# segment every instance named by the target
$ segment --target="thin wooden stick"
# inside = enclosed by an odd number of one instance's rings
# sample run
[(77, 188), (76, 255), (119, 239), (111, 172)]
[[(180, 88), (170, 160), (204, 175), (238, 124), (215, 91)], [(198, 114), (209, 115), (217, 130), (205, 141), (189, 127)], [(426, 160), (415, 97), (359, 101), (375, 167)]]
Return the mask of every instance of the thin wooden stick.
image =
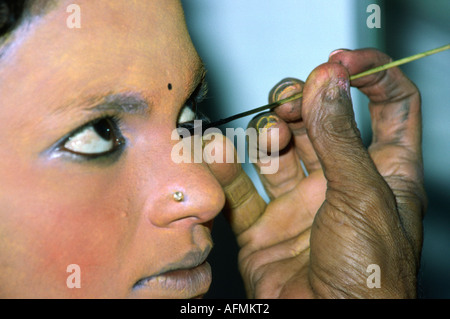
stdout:
[[(449, 44), (430, 50), (407, 57), (385, 64), (355, 75), (350, 76), (350, 81), (366, 76), (401, 65), (417, 60), (430, 55), (444, 51), (450, 49), (450, 44)], [(246, 116), (254, 114), (269, 109), (271, 109), (300, 98), (303, 96), (303, 92), (300, 92), (289, 97), (251, 110), (236, 114), (227, 118), (216, 121), (203, 126), (203, 130), (210, 127), (216, 127)]]
[(401, 59), (391, 62), (386, 64), (352, 76), (350, 76), (350, 80), (358, 79), (359, 78), (379, 72), (387, 69), (401, 65), (420, 59), (424, 57), (450, 49), (450, 44), (448, 44), (441, 47), (420, 53)]

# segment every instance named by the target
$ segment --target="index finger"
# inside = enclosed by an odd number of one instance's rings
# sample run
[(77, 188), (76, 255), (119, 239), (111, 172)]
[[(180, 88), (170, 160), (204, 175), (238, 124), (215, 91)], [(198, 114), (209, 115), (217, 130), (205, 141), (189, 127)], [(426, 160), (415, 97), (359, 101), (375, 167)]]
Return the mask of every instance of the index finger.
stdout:
[[(266, 204), (262, 197), (258, 193), (253, 183), (241, 166), (238, 160), (235, 148), (232, 142), (224, 136), (220, 134), (211, 134), (215, 137), (204, 135), (205, 146), (205, 150), (204, 154), (210, 170), (222, 186), (226, 197), (225, 215), (232, 229), (236, 235), (239, 235), (249, 228), (255, 223), (265, 210)], [(233, 154), (233, 162), (227, 161), (227, 154)], [(210, 159), (208, 154), (214, 154), (214, 160)]]
[[(419, 151), (421, 139), (421, 122), (420, 95), (418, 90), (414, 84), (408, 79), (398, 67), (356, 79), (351, 81), (351, 85), (357, 88), (368, 97), (370, 101), (369, 108), (372, 120), (373, 138), (373, 144), (390, 144), (406, 146), (412, 148), (415, 152)], [(348, 71), (350, 75), (357, 74), (372, 68), (378, 66), (391, 62), (392, 60), (389, 56), (375, 49), (362, 49), (351, 51), (340, 51), (330, 56), (329, 61), (342, 64)]]
[[(423, 167), (421, 142), (422, 138), (421, 111), (421, 101), (419, 92), (415, 85), (405, 76), (398, 67), (387, 70), (354, 80), (350, 83), (368, 96), (370, 101), (369, 106), (371, 117), (373, 136), (369, 152), (378, 170), (395, 194), (400, 217), (408, 235), (414, 243), (417, 257), (421, 248), (422, 238), (421, 222), (427, 202), (423, 184)], [(341, 51), (331, 56), (330, 60), (341, 64), (346, 67), (350, 74), (356, 74), (377, 66), (389, 63), (392, 59), (385, 54), (373, 49), (363, 49), (352, 51)]]

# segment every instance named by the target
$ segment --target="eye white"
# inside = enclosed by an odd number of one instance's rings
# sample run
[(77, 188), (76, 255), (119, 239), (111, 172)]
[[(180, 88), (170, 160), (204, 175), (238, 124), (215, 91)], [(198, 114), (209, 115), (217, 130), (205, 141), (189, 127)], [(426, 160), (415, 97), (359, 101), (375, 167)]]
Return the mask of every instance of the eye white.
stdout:
[(178, 120), (178, 124), (180, 124), (195, 120), (195, 116), (196, 116), (194, 112), (190, 107), (186, 106), (184, 106), (181, 111)]
[(64, 144), (64, 148), (71, 151), (75, 153), (88, 154), (96, 154), (105, 153), (110, 151), (114, 148), (114, 143), (113, 139), (109, 140), (106, 140), (99, 135), (94, 128), (92, 124), (81, 131), (69, 138), (67, 142)]

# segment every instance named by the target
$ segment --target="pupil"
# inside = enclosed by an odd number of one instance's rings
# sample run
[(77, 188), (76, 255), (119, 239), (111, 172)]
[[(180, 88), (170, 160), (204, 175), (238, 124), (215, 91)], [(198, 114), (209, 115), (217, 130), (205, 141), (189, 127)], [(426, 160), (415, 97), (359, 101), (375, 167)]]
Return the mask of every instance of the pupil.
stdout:
[(97, 134), (105, 140), (107, 141), (111, 140), (112, 136), (112, 132), (111, 125), (110, 121), (107, 119), (102, 119), (93, 125), (93, 127)]

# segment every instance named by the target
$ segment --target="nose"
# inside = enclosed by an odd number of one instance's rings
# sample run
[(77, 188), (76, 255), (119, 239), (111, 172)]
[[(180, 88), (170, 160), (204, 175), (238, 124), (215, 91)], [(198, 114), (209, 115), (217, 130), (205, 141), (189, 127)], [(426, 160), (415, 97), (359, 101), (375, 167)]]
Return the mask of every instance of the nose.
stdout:
[(156, 192), (156, 196), (149, 196), (147, 200), (146, 209), (146, 213), (150, 222), (157, 227), (173, 227), (177, 225), (189, 227), (195, 224), (205, 224), (212, 220), (221, 210), (225, 203), (225, 197), (222, 188), (207, 167), (206, 163), (195, 160), (191, 153), (187, 154), (183, 154), (184, 162), (174, 161), (171, 155), (173, 155), (173, 149), (179, 143), (185, 143), (190, 141), (185, 138), (184, 141), (173, 141), (165, 147), (156, 164), (156, 169), (152, 172), (153, 178), (149, 180), (146, 187), (153, 192)]

